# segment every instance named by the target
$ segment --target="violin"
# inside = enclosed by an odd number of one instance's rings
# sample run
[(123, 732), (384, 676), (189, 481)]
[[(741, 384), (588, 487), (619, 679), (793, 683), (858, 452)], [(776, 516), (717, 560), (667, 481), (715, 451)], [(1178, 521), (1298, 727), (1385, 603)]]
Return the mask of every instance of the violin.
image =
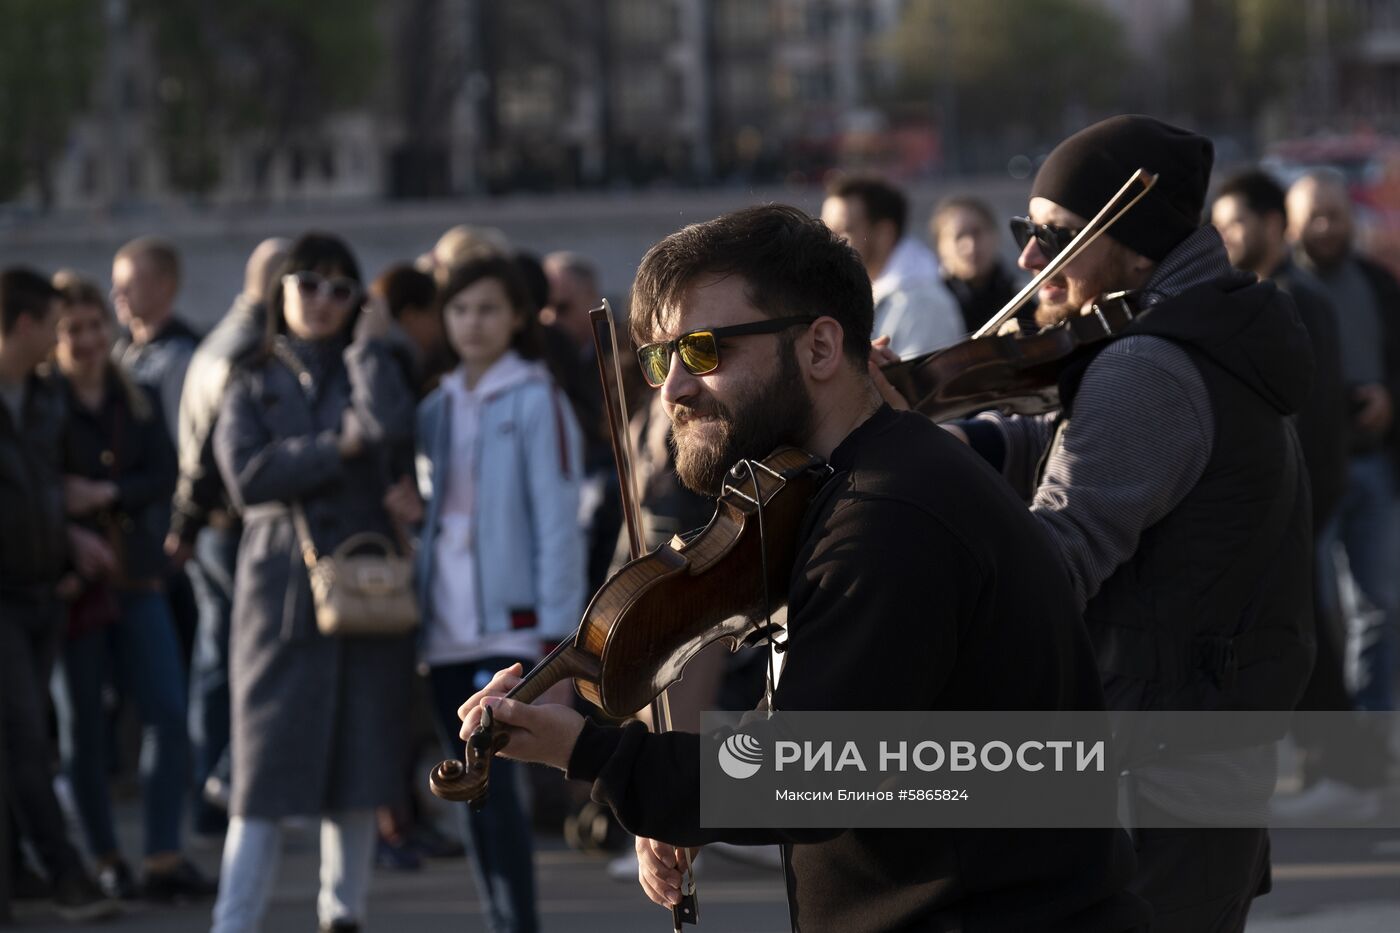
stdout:
[(1005, 334), (968, 340), (928, 353), (882, 367), (882, 373), (909, 402), (912, 408), (939, 422), (995, 407), (1007, 413), (1034, 415), (1060, 408), (1058, 378), (1067, 365), (1098, 343), (1116, 335), (1141, 314), (1134, 292), (1121, 291), (1101, 296), (1091, 307), (1090, 311), (1030, 334)]
[(994, 407), (1008, 413), (1037, 414), (1059, 408), (1058, 380), (1063, 369), (1098, 343), (1118, 335), (1143, 312), (1132, 292), (1114, 292), (1101, 297), (1084, 313), (1029, 334), (998, 332), (1034, 296), (1040, 285), (1072, 261), (1134, 206), (1155, 184), (1158, 176), (1140, 168), (1057, 256), (970, 338), (945, 348), (880, 367), (883, 375), (909, 402), (912, 408), (939, 422)]
[[(626, 408), (617, 353), (612, 354), (617, 390), (610, 387), (597, 325), (606, 323), (618, 345), (608, 302), (591, 314), (632, 560), (611, 576), (592, 598), (573, 637), (560, 644), (505, 695), (528, 704), (561, 680), (572, 679), (578, 693), (613, 718), (627, 718), (651, 704), (655, 729), (671, 729), (665, 689), (680, 679), (688, 662), (710, 644), (724, 640), (732, 651), (772, 636), (772, 613), (786, 605), (788, 584), (796, 558), (799, 528), (808, 507), (833, 471), (822, 459), (793, 447), (780, 447), (760, 461), (743, 460), (731, 469), (709, 524), (691, 535), (677, 535), (645, 556), (630, 457), (626, 447)], [(492, 757), (508, 745), (509, 735), (497, 729), (489, 706), (466, 744), (464, 760), (441, 761), (429, 775), (430, 791), (442, 799), (482, 805), (488, 790)], [(680, 904), (673, 908), (674, 930), (699, 919), (693, 881), (687, 868)]]
[[(574, 636), (557, 647), (509, 692), (506, 697), (530, 703), (558, 681), (572, 678), (579, 694), (614, 718), (631, 717), (680, 677), (687, 663), (709, 644), (724, 639), (733, 651), (767, 637), (772, 629), (764, 620), (786, 603), (786, 591), (796, 555), (798, 524), (831, 470), (820, 459), (792, 447), (782, 447), (759, 462), (743, 461), (733, 469), (710, 524), (687, 540), (680, 536), (620, 568), (594, 595)], [(489, 708), (483, 711), (483, 724), (468, 741), (466, 761), (446, 760), (431, 772), (432, 793), (447, 800), (480, 801), (487, 789), (491, 755), (505, 747), (508, 738), (488, 723)]]

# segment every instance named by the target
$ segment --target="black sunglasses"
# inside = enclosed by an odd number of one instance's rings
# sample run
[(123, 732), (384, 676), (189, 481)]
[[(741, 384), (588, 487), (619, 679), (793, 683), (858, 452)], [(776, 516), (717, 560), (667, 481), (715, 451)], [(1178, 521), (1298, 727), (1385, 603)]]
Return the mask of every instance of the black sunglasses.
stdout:
[(351, 303), (360, 293), (360, 286), (355, 280), (345, 277), (327, 278), (313, 271), (305, 270), (289, 274), (284, 277), (284, 287), (294, 285), (304, 297), (318, 295), (342, 303)]
[(646, 344), (636, 350), (644, 377), (652, 388), (663, 386), (668, 376), (672, 354), (678, 354), (684, 368), (693, 375), (705, 375), (716, 371), (720, 364), (718, 343), (722, 338), (777, 333), (793, 326), (809, 324), (818, 318), (814, 316), (791, 316), (723, 327), (697, 329), (683, 334), (673, 340)]
[(1080, 233), (1080, 229), (1066, 228), (1051, 224), (1035, 224), (1027, 215), (1010, 218), (1009, 225), (1012, 236), (1019, 250), (1023, 250), (1033, 237), (1046, 260), (1052, 259), (1066, 248), (1073, 238)]

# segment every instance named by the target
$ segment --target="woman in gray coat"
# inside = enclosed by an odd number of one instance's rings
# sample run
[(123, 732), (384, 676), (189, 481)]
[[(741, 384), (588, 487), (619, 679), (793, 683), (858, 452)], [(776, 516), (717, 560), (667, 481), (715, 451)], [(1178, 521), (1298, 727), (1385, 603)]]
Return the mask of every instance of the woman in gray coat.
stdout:
[(322, 930), (356, 930), (363, 917), (375, 835), (373, 807), (395, 802), (415, 649), (413, 636), (327, 637), (318, 631), (291, 507), (300, 501), (317, 551), (326, 556), (351, 535), (368, 530), (395, 537), (384, 503), (395, 453), (411, 442), (415, 398), (380, 338), (383, 310), (362, 310), (358, 267), (346, 244), (332, 236), (308, 233), (293, 245), (269, 299), (267, 350), (232, 379), (217, 422), (214, 451), (227, 486), (243, 513), (244, 530), (238, 556), (231, 635), (232, 799), (213, 929), (218, 933), (258, 929), (275, 876), (282, 818), (298, 815), (322, 816), (319, 918)]

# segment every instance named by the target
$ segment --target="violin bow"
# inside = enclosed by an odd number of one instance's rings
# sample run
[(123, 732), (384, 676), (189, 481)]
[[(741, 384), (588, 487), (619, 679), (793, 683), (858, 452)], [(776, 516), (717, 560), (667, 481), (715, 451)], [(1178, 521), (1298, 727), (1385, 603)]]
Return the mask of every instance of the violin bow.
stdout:
[[(974, 340), (999, 332), (1002, 325), (1017, 313), (1037, 291), (1041, 284), (1073, 260), (1119, 220), (1152, 189), (1159, 177), (1144, 168), (1139, 168), (1076, 236), (995, 315), (971, 335)], [(1126, 204), (1119, 205), (1124, 199), (1128, 199)]]
[[(621, 346), (612, 309), (607, 299), (603, 299), (601, 306), (588, 311), (598, 364), (613, 453), (620, 484), (620, 496), (629, 545), (630, 559), (635, 560), (643, 555), (643, 540), (639, 502), (636, 494), (635, 477), (628, 438), (629, 416), (620, 360)], [(698, 920), (698, 906), (693, 875), (687, 852), (687, 865), (683, 874), (680, 903), (672, 908), (674, 931), (680, 933), (684, 923), (696, 924)], [(664, 690), (652, 701), (651, 708), (654, 730), (659, 733), (672, 730), (672, 722), (668, 693)], [(600, 326), (605, 327), (613, 349), (612, 358), (613, 377), (610, 383), (607, 367), (607, 355), (600, 332)]]

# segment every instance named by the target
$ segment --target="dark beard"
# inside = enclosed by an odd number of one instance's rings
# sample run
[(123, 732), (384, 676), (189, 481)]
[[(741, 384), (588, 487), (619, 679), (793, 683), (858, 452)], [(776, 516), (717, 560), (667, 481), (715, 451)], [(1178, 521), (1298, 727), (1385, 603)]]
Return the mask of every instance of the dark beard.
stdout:
[(1320, 272), (1329, 273), (1335, 270), (1349, 254), (1349, 247), (1344, 243), (1338, 248), (1333, 248), (1333, 244), (1328, 243), (1320, 249), (1317, 243), (1310, 244), (1305, 240), (1302, 244), (1302, 251), (1308, 264)]
[(1128, 287), (1130, 259), (1125, 249), (1115, 244), (1093, 278), (1083, 283), (1084, 295), (1076, 297), (1081, 303), (1077, 304), (1066, 292), (1066, 303), (1054, 306), (1040, 305), (1036, 308), (1035, 319), (1037, 326), (1044, 328), (1066, 321), (1081, 313), (1083, 301), (1096, 300), (1102, 295)]
[(1034, 312), (1034, 319), (1037, 326), (1042, 329), (1053, 326), (1068, 318), (1071, 309), (1060, 307), (1052, 308), (1038, 303)]
[(676, 433), (685, 434), (685, 428), (673, 428), (670, 442), (675, 454), (675, 472), (684, 486), (700, 495), (719, 496), (729, 470), (742, 459), (762, 459), (778, 447), (809, 434), (813, 417), (812, 404), (791, 344), (787, 344), (780, 349), (780, 364), (773, 378), (744, 397), (733, 408), (714, 402), (707, 408), (685, 410), (717, 418), (720, 428), (718, 442), (714, 445), (684, 442)]

